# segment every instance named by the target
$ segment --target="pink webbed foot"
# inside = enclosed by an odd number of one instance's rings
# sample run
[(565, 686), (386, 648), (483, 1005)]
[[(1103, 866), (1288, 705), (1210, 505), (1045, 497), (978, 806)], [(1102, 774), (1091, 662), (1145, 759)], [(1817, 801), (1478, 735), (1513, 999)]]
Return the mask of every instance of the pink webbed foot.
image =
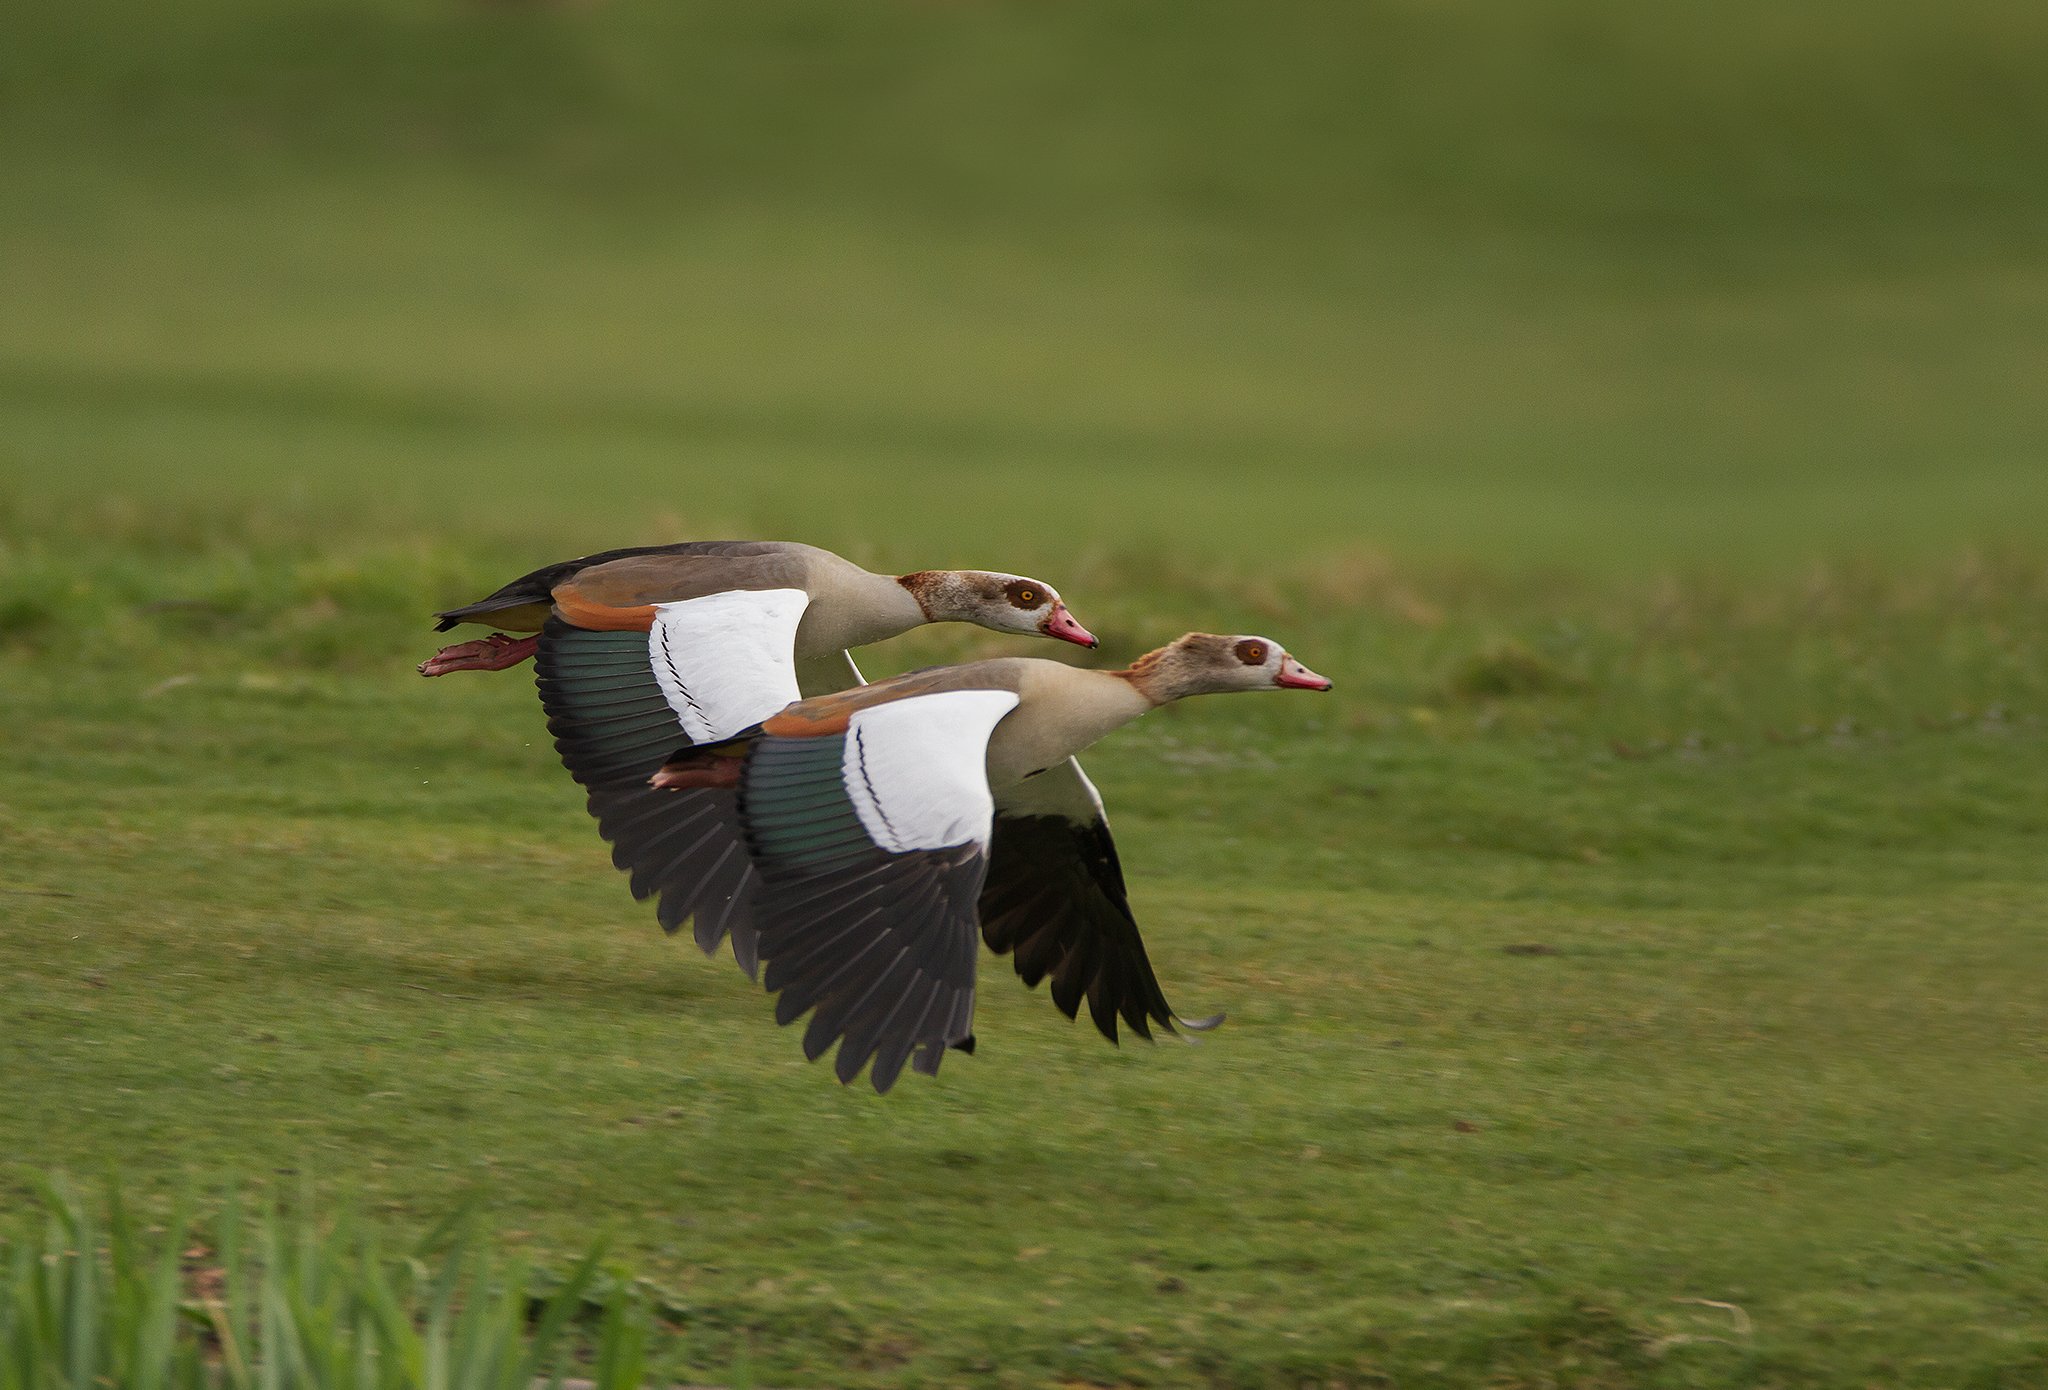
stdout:
[(516, 638), (500, 633), (493, 633), (488, 637), (443, 648), (417, 668), (422, 676), (439, 676), (458, 671), (477, 670), (502, 670), (516, 665), (532, 657), (537, 649), (539, 637)]

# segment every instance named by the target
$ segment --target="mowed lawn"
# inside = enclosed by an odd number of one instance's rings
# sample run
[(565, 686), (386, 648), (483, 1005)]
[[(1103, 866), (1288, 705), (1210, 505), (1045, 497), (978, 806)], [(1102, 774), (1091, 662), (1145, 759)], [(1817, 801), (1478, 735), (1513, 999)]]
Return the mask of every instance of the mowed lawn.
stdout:
[[(1298, 1378), (1414, 1384), (2024, 1384), (2041, 1366), (2048, 1218), (2041, 1182), (2045, 774), (2041, 567), (1926, 569), (1910, 581), (1813, 572), (1779, 585), (1517, 584), (1341, 565), (1159, 586), (1145, 565), (1078, 559), (1067, 592), (1123, 653), (1190, 621), (1276, 633), (1340, 682), (1335, 696), (1215, 700), (1147, 720), (1090, 758), (1112, 806), (1155, 962), (1180, 1007), (1232, 1016), (1200, 1044), (1110, 1048), (987, 960), (978, 1052), (882, 1097), (832, 1084), (728, 960), (706, 961), (629, 901), (544, 738), (525, 673), (421, 682), (406, 664), (432, 646), (417, 613), (483, 585), (514, 560), (422, 539), (238, 530), (228, 516), (166, 545), (129, 519), (106, 535), (10, 536), (0, 947), (8, 961), (0, 1132), (17, 1194), (31, 1169), (118, 1170), (147, 1190), (276, 1177), (422, 1225), (475, 1192), (515, 1242), (562, 1255), (610, 1230), (633, 1268), (670, 1290), (709, 1375), (745, 1345), (768, 1383), (1283, 1383)], [(912, 645), (924, 657), (1003, 646), (949, 633)], [(535, 557), (582, 540), (537, 530)]]
[[(308, 36), (240, 0), (213, 0), (151, 25), (41, 13), (19, 49), (0, 240), (0, 1197), (44, 1170), (115, 1171), (160, 1211), (180, 1187), (270, 1182), (422, 1229), (473, 1196), (509, 1242), (562, 1262), (608, 1231), (624, 1266), (657, 1284), (703, 1378), (745, 1356), (764, 1385), (2035, 1386), (2048, 1379), (2048, 947), (2047, 287), (2032, 237), (2048, 201), (2012, 86), (2043, 41), (2038, 16), (1875, 6), (1835, 36), (1785, 20), (1755, 54), (1709, 15), (1628, 25), (1589, 3), (1564, 38), (1491, 19), (1365, 7), (1344, 21), (1383, 81), (1328, 61), (1317, 7), (1256, 27), (1213, 5), (1154, 45), (1127, 6), (1039, 19), (1023, 7), (679, 8), (342, 6)], [(985, 959), (976, 1053), (880, 1098), (808, 1063), (760, 990), (632, 904), (543, 731), (527, 670), (420, 681), (431, 613), (545, 561), (606, 546), (728, 534), (808, 538), (885, 569), (984, 564), (1043, 576), (1107, 642), (1100, 657), (943, 628), (865, 654), (870, 673), (1001, 651), (1120, 662), (1189, 628), (1267, 633), (1338, 682), (1335, 694), (1201, 700), (1151, 717), (1092, 752), (1156, 968), (1182, 1011), (1231, 1015), (1200, 1042), (1111, 1047)], [(1923, 136), (1910, 168), (1838, 112), (1880, 95)]]

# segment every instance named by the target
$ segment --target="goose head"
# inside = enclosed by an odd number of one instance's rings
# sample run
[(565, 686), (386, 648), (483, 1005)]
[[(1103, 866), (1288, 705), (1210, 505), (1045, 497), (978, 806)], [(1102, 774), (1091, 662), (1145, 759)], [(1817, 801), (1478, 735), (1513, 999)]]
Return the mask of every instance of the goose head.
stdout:
[(973, 570), (920, 571), (897, 580), (916, 600), (928, 622), (964, 621), (997, 631), (1048, 636), (1093, 649), (1099, 640), (1074, 618), (1054, 588), (1040, 580), (1012, 574)]
[(1190, 633), (1140, 659), (1122, 674), (1157, 705), (1195, 694), (1279, 689), (1330, 690), (1333, 682), (1307, 668), (1272, 639), (1255, 635), (1226, 635)]

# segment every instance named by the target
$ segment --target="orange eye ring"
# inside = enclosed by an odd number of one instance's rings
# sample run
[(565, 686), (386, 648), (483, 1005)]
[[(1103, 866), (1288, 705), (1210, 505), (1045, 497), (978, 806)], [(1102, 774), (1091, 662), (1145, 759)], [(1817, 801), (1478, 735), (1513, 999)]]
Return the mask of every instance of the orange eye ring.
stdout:
[(1268, 659), (1269, 653), (1266, 643), (1254, 640), (1247, 640), (1238, 643), (1233, 651), (1242, 664), (1249, 666), (1263, 666)]

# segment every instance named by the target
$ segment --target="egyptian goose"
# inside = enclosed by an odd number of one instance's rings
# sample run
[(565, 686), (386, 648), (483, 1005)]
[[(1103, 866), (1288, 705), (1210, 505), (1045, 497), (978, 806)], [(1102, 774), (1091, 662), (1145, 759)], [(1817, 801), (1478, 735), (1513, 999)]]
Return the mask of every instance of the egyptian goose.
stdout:
[(1143, 948), (1099, 795), (1072, 756), (1111, 731), (1168, 702), (1201, 693), (1292, 688), (1325, 691), (1331, 686), (1266, 637), (1189, 634), (1120, 671), (1092, 671), (1034, 658), (1006, 658), (919, 672), (794, 704), (738, 740), (681, 752), (655, 772), (649, 784), (674, 795), (671, 810), (651, 802), (648, 814), (694, 825), (706, 800), (737, 789), (737, 813), (759, 882), (753, 907), (758, 951), (781, 1025), (813, 1010), (803, 1049), (813, 1060), (839, 1040), (836, 1075), (849, 1083), (872, 1058), (871, 1084), (886, 1092), (914, 1052), (914, 1069), (934, 1075), (948, 1046), (971, 1051), (977, 933), (997, 954), (1009, 953), (1027, 987), (1049, 978), (1053, 1002), (1072, 1019), (1085, 995), (1096, 1028), (1115, 1043), (1118, 1017), (1149, 1039), (1149, 1024), (1204, 1030), (1222, 1019), (1180, 1020), (1165, 999)]
[(826, 693), (860, 681), (844, 649), (892, 637), (928, 622), (964, 621), (1006, 632), (1037, 632), (1093, 648), (1097, 640), (1074, 619), (1051, 586), (1015, 575), (976, 571), (925, 571), (893, 577), (874, 574), (828, 551), (791, 542), (724, 541), (616, 549), (535, 569), (475, 603), (437, 613), (437, 632), (471, 622), (536, 635), (515, 639), (503, 633), (443, 648), (417, 668), (424, 677), (461, 671), (508, 669), (534, 656), (560, 587), (600, 604), (670, 602), (727, 592), (790, 588), (802, 590), (812, 601), (796, 636), (797, 659), (807, 694)]
[(694, 915), (696, 941), (709, 954), (730, 933), (736, 958), (751, 976), (756, 968), (748, 911), (753, 879), (729, 797), (700, 799), (687, 817), (648, 785), (649, 775), (680, 748), (730, 739), (802, 697), (836, 691), (862, 681), (845, 649), (894, 636), (926, 623), (963, 620), (999, 631), (1040, 634), (1092, 647), (1097, 641), (1070, 613), (1052, 586), (1028, 577), (982, 571), (925, 571), (899, 576), (876, 575), (822, 548), (783, 542), (698, 542), (603, 553), (538, 569), (475, 603), (439, 614), (441, 631), (468, 620), (536, 633), (520, 640), (501, 634), (447, 648), (419, 667), (423, 675), (508, 668), (534, 655), (540, 696), (562, 761), (588, 792), (588, 806), (638, 899), (660, 894), (657, 917), (669, 932)]

